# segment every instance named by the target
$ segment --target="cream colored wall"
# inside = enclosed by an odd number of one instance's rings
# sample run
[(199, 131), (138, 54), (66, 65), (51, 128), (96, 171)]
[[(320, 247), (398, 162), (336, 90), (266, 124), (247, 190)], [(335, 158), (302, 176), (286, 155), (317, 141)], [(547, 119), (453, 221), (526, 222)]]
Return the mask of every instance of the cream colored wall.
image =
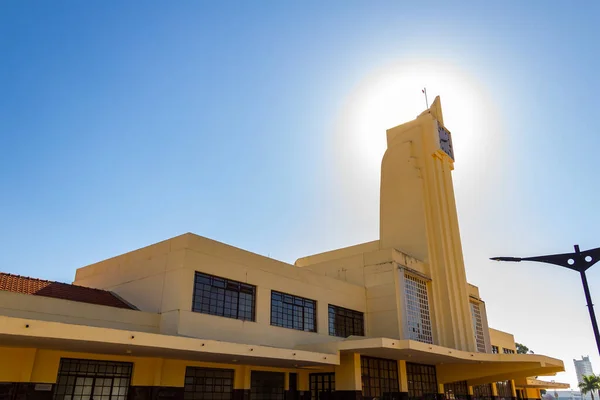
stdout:
[(148, 332), (159, 332), (160, 315), (137, 311), (71, 301), (40, 296), (35, 296), (5, 291), (0, 291), (0, 315), (21, 318), (100, 327)]
[[(230, 364), (148, 357), (139, 357), (123, 355), (96, 354), (31, 348), (18, 348), (0, 347), (0, 382), (19, 382), (56, 383), (61, 358), (67, 358), (129, 362), (133, 364), (131, 386), (160, 386), (183, 387), (185, 380), (185, 372), (187, 367), (221, 368), (234, 370), (234, 389), (250, 389), (250, 371), (257, 370), (275, 371), (287, 373), (294, 372), (298, 373), (300, 390), (308, 390), (308, 375), (305, 370), (300, 370), (293, 368), (259, 367), (232, 363)], [(324, 368), (323, 371), (331, 371), (331, 368)], [(316, 368), (315, 372), (322, 372)]]
[(491, 345), (498, 346), (499, 348), (499, 352), (502, 353), (504, 348), (514, 350), (516, 353), (516, 347), (513, 335), (509, 333), (494, 329), (489, 328), (489, 330)]
[[(253, 344), (267, 344), (271, 346), (290, 347), (300, 344), (338, 340), (328, 335), (328, 305), (332, 304), (366, 313), (366, 291), (363, 287), (320, 275), (313, 272), (192, 234), (186, 234), (170, 240), (78, 270), (75, 284), (111, 290), (142, 309), (160, 313), (160, 328), (162, 333)], [(244, 321), (192, 312), (194, 277), (196, 271), (252, 284), (257, 286), (256, 308), (256, 322)], [(312, 299), (317, 301), (317, 334), (270, 326), (270, 290), (275, 290)]]
[(439, 345), (470, 351), (475, 351), (474, 335), (468, 299), (469, 291), (467, 284), (451, 174), (454, 162), (440, 151), (435, 120), (444, 123), (439, 98), (436, 98), (430, 109), (424, 112), (416, 120), (387, 130), (388, 146), (382, 162), (380, 205), (380, 247), (397, 249), (426, 262), (431, 279), (430, 301), (433, 329)]

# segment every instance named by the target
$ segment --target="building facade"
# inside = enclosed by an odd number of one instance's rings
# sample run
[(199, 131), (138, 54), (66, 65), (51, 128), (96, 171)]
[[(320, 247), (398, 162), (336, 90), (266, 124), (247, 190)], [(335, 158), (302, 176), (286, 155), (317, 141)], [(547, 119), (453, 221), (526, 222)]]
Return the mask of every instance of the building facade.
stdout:
[(583, 383), (583, 376), (594, 375), (591, 363), (588, 356), (586, 357), (582, 356), (582, 360), (573, 360), (576, 372), (578, 383)]
[(294, 266), (189, 233), (79, 269), (72, 285), (2, 274), (0, 284), (0, 400), (30, 399), (59, 400), (239, 400), (482, 399), (540, 399), (540, 388), (563, 386), (530, 378), (564, 371), (563, 361), (546, 356), (516, 354), (513, 336), (489, 328), (485, 304), (477, 287), (467, 283), (451, 176), (454, 161), (451, 134), (445, 129), (439, 99), (415, 120), (386, 131), (388, 146), (382, 162), (381, 185), (380, 234), (378, 240), (297, 259)]

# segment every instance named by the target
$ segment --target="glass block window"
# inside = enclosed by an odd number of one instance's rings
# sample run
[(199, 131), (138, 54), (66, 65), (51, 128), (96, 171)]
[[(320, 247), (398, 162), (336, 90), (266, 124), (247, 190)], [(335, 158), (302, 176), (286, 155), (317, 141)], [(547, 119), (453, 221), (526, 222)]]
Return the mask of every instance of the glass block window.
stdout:
[(195, 272), (195, 279), (192, 311), (231, 318), (237, 319), (255, 321), (255, 307), (256, 287), (252, 285), (210, 275), (198, 272)]
[(332, 305), (329, 305), (328, 311), (329, 317), (329, 336), (347, 337), (355, 335), (358, 336), (364, 336), (364, 313)]
[(380, 397), (387, 393), (399, 392), (398, 373), (398, 366), (396, 360), (392, 360), (361, 356), (362, 394), (364, 398), (369, 398)]
[(460, 381), (444, 384), (444, 388), (446, 399), (451, 400), (466, 400), (469, 398), (468, 393), (468, 386), (466, 381)]
[(335, 391), (335, 373), (313, 373), (309, 375), (309, 379), (311, 396), (311, 400), (319, 400), (322, 398), (321, 393), (330, 393)]
[(482, 384), (484, 385), (479, 385), (473, 386), (473, 398), (476, 400), (491, 400), (492, 398), (492, 389), (491, 384)]
[(409, 399), (435, 399), (437, 394), (437, 380), (435, 366), (422, 364), (406, 363), (407, 371), (408, 391)]
[(482, 321), (480, 308), (480, 304), (475, 302), (470, 302), (471, 313), (473, 326), (475, 337), (476, 347), (478, 352), (486, 352), (486, 347), (484, 334)]
[(405, 295), (408, 331), (409, 333), (409, 339), (432, 344), (433, 342), (431, 322), (428, 295), (427, 282), (421, 278), (405, 273)]
[(503, 353), (506, 354), (515, 354), (515, 350), (504, 348), (503, 349)]
[(496, 386), (499, 400), (510, 400), (512, 397), (512, 393), (511, 382), (507, 380), (508, 381), (504, 381), (496, 382)]
[(491, 347), (492, 349), (492, 353), (494, 354), (498, 354), (499, 352), (499, 347), (497, 346), (492, 345)]
[(251, 389), (250, 400), (284, 400), (284, 392), (285, 374), (279, 372), (251, 371)]
[(131, 378), (132, 368), (132, 363), (104, 361), (72, 359), (61, 359), (54, 395), (54, 400), (126, 400)]
[(276, 326), (305, 331), (316, 332), (316, 301), (293, 295), (272, 291), (271, 294), (271, 325)]
[(186, 371), (184, 387), (184, 400), (231, 400), (233, 397), (233, 389), (234, 371), (225, 369), (213, 369), (207, 368), (187, 367)]

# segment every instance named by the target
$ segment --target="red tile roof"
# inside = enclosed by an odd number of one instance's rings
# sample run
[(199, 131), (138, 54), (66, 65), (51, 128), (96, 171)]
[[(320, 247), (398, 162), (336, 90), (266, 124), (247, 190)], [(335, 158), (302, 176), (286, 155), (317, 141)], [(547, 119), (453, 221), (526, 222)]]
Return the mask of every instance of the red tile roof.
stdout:
[(135, 309), (135, 308), (109, 291), (63, 283), (44, 280), (5, 273), (0, 272), (0, 290), (26, 294), (42, 296), (68, 300), (92, 304), (129, 309)]

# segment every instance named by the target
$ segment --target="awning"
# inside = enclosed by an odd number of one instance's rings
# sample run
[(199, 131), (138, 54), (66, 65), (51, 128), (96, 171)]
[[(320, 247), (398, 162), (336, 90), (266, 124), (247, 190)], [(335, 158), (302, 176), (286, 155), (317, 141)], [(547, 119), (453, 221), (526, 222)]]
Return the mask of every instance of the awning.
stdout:
[(563, 383), (551, 381), (550, 382), (536, 379), (534, 378), (527, 378), (515, 380), (515, 387), (520, 388), (548, 389), (569, 389), (570, 385), (566, 383)]
[(345, 340), (318, 344), (298, 346), (302, 349), (332, 353), (339, 352), (353, 352), (368, 356), (404, 360), (409, 362), (436, 365), (438, 383), (447, 383), (466, 380), (471, 385), (475, 385), (519, 378), (525, 379), (532, 376), (549, 375), (564, 371), (564, 363), (560, 360), (536, 354), (494, 354), (463, 351), (425, 343), (409, 340), (398, 340), (386, 338), (359, 338), (351, 337)]
[(238, 363), (265, 366), (292, 367), (330, 366), (340, 364), (338, 352), (333, 354), (310, 351), (245, 344), (142, 332), (88, 326), (0, 316), (0, 342), (2, 346), (50, 349), (105, 354), (168, 358), (223, 363)]

